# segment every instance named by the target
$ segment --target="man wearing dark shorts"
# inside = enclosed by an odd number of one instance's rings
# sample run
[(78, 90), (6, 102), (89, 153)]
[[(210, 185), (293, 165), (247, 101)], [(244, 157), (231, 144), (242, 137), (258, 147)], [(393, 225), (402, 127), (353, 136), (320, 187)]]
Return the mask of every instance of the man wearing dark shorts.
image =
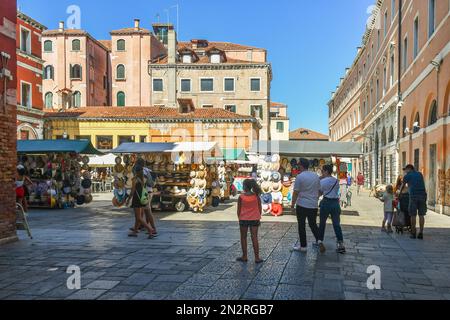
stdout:
[[(427, 195), (424, 180), (422, 173), (418, 172), (413, 165), (407, 165), (404, 169), (405, 175), (403, 179), (403, 184), (400, 190), (400, 192), (407, 183), (409, 190), (409, 214), (411, 217), (411, 239), (423, 239), (423, 234), (425, 222), (425, 218), (427, 211)], [(416, 228), (417, 215), (419, 216), (419, 220), (420, 230), (418, 236)]]

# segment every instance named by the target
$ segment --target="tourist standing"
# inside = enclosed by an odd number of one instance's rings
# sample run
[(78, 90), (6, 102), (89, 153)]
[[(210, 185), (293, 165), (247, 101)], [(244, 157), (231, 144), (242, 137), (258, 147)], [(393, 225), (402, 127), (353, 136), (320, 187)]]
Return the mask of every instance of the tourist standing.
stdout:
[(322, 171), (322, 177), (320, 181), (320, 194), (323, 198), (320, 204), (320, 214), (319, 237), (319, 241), (318, 241), (320, 252), (325, 253), (326, 249), (323, 242), (324, 238), (327, 220), (331, 216), (334, 230), (337, 240), (337, 252), (342, 254), (346, 252), (340, 220), (341, 212), (341, 208), (339, 202), (339, 181), (332, 176), (333, 168), (331, 165), (324, 165)]
[(356, 181), (357, 179), (357, 195), (360, 195), (361, 191), (361, 190), (364, 186), (365, 180), (364, 175), (360, 172), (359, 172)]
[[(405, 173), (403, 180), (403, 184), (400, 193), (405, 185), (405, 183), (408, 187), (409, 193), (409, 214), (411, 218), (411, 239), (423, 239), (423, 235), (425, 222), (425, 218), (427, 211), (427, 194), (425, 186), (424, 179), (422, 173), (418, 172), (413, 165), (409, 164), (403, 169)], [(416, 225), (417, 223), (417, 214), (419, 217), (419, 222), (420, 230), (418, 236), (417, 233)]]
[(248, 179), (243, 181), (243, 194), (240, 195), (238, 201), (237, 215), (239, 220), (240, 227), (241, 243), (243, 255), (236, 260), (240, 262), (248, 262), (248, 250), (247, 245), (248, 229), (250, 228), (251, 237), (255, 256), (255, 263), (259, 264), (263, 262), (259, 255), (258, 229), (260, 225), (262, 211), (261, 196), (261, 190), (255, 180), (251, 179)]
[(401, 189), (403, 184), (403, 177), (399, 176), (397, 180), (395, 191), (399, 204), (399, 212), (402, 216), (404, 222), (402, 228), (402, 234), (404, 228), (410, 228), (411, 224), (411, 218), (409, 214), (409, 191), (407, 186), (403, 186), (403, 189)]
[(306, 220), (306, 218), (317, 243), (319, 239), (319, 230), (317, 224), (318, 204), (320, 185), (320, 180), (318, 175), (314, 172), (308, 171), (309, 167), (309, 161), (306, 159), (300, 159), (298, 167), (300, 174), (297, 176), (294, 187), (294, 194), (293, 194), (291, 207), (296, 209), (296, 213), (298, 222), (298, 227), (300, 242), (300, 246), (294, 245), (293, 249), (294, 251), (307, 252)]
[(127, 200), (127, 205), (129, 205), (130, 199), (132, 203), (131, 207), (133, 208), (135, 216), (135, 223), (134, 228), (129, 235), (131, 237), (137, 237), (139, 230), (140, 226), (143, 226), (148, 231), (149, 235), (149, 239), (154, 239), (154, 229), (145, 221), (144, 216), (144, 210), (149, 204), (148, 194), (146, 191), (143, 171), (143, 167), (139, 166), (135, 166), (135, 175), (132, 180), (131, 196)]

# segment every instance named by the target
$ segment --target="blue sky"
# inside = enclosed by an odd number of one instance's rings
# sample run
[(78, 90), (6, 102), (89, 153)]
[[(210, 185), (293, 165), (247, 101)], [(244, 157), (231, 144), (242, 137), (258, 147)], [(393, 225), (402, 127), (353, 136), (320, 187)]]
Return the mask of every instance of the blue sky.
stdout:
[(327, 102), (347, 67), (351, 65), (356, 53), (356, 47), (360, 45), (366, 22), (369, 17), (367, 9), (375, 0), (229, 0), (225, 1), (197, 0), (131, 0), (127, 1), (107, 0), (18, 0), (18, 5), (22, 11), (52, 29), (57, 28), (58, 21), (68, 19), (66, 10), (69, 5), (75, 4), (81, 8), (81, 27), (98, 39), (109, 39), (109, 30), (132, 26), (134, 18), (140, 18), (143, 27), (151, 28), (151, 23), (156, 22), (159, 13), (161, 22), (167, 22), (167, 8), (172, 23), (177, 24), (177, 17), (175, 5), (179, 3), (179, 24), (178, 33), (180, 41), (195, 38), (202, 38), (218, 41), (226, 41), (266, 48), (273, 68), (272, 101), (288, 103), (292, 130), (301, 127), (328, 133), (328, 115)]

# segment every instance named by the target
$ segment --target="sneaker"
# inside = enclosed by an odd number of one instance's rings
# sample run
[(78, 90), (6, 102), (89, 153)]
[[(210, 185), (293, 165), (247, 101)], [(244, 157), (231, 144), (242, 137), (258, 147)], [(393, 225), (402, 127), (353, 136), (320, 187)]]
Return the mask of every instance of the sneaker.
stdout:
[(297, 246), (293, 246), (292, 250), (298, 252), (307, 252), (307, 248), (305, 247)]
[(319, 244), (319, 249), (320, 253), (325, 253), (326, 249), (326, 248), (322, 241), (320, 241)]
[(336, 252), (342, 254), (346, 253), (346, 250), (344, 245), (342, 244), (344, 243), (338, 243), (338, 246)]
[(417, 237), (417, 239), (423, 240), (423, 233), (419, 233)]

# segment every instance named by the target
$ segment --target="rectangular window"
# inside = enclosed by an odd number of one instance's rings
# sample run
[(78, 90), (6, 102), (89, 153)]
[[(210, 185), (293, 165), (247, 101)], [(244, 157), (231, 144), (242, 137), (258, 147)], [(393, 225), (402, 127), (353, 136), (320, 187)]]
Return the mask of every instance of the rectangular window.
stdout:
[(415, 149), (414, 152), (414, 167), (417, 169), (415, 170), (419, 170), (420, 149)]
[(97, 143), (97, 149), (104, 150), (112, 150), (113, 148), (113, 136), (98, 136), (96, 137)]
[(419, 18), (417, 17), (414, 21), (414, 40), (413, 47), (414, 45), (413, 52), (414, 59), (417, 57), (419, 49), (419, 38), (418, 40), (419, 34)]
[(224, 91), (227, 92), (234, 92), (235, 90), (235, 79), (233, 78), (225, 78), (224, 81)]
[(251, 81), (251, 91), (255, 92), (260, 91), (261, 91), (261, 79), (257, 78), (252, 78)]
[(226, 110), (230, 112), (236, 113), (236, 106), (234, 105), (226, 105), (225, 107), (225, 111)]
[(91, 136), (87, 135), (79, 135), (75, 136), (75, 139), (78, 140), (86, 140), (91, 142)]
[(163, 80), (161, 79), (153, 79), (153, 91), (156, 92), (162, 92), (163, 90)]
[(396, 10), (396, 2), (395, 0), (391, 0), (391, 23), (394, 19)]
[(134, 143), (135, 141), (134, 136), (118, 136), (118, 142), (119, 146), (124, 143)]
[(20, 37), (20, 42), (21, 48), (20, 46), (21, 51), (25, 52), (29, 54), (31, 53), (31, 34), (29, 30), (22, 28), (21, 29)]
[(276, 124), (276, 128), (278, 133), (283, 133), (284, 131), (284, 122), (277, 122)]
[(181, 79), (181, 92), (190, 92), (191, 90), (191, 80), (189, 79)]
[(212, 78), (204, 78), (206, 79), (201, 79), (201, 91), (204, 92), (213, 92), (214, 90), (214, 79)]
[(395, 69), (395, 60), (394, 55), (391, 56), (390, 67), (390, 87), (392, 87), (394, 83)]
[(377, 33), (377, 52), (380, 48), (381, 40), (380, 30), (378, 28)]
[(387, 9), (384, 15), (384, 37), (388, 36), (387, 35), (388, 29), (388, 14)]
[(408, 41), (407, 37), (405, 37), (403, 47), (403, 71), (405, 72), (407, 70), (408, 62)]
[(402, 167), (403, 169), (406, 165), (406, 152), (402, 152)]
[(429, 38), (434, 34), (435, 30), (435, 11), (436, 1), (434, 0), (429, 0), (429, 15), (428, 22), (429, 20), (428, 34)]
[(258, 119), (263, 120), (263, 109), (261, 105), (254, 105), (252, 106), (251, 107), (251, 116)]
[(139, 139), (140, 143), (146, 143), (147, 141), (147, 136), (140, 136), (140, 141)]
[(32, 105), (31, 100), (31, 84), (23, 82), (21, 84), (21, 105), (25, 107), (31, 108)]
[(202, 105), (203, 108), (213, 108), (213, 105), (207, 104)]
[(383, 97), (386, 93), (387, 89), (387, 72), (386, 67), (384, 67), (383, 74)]

